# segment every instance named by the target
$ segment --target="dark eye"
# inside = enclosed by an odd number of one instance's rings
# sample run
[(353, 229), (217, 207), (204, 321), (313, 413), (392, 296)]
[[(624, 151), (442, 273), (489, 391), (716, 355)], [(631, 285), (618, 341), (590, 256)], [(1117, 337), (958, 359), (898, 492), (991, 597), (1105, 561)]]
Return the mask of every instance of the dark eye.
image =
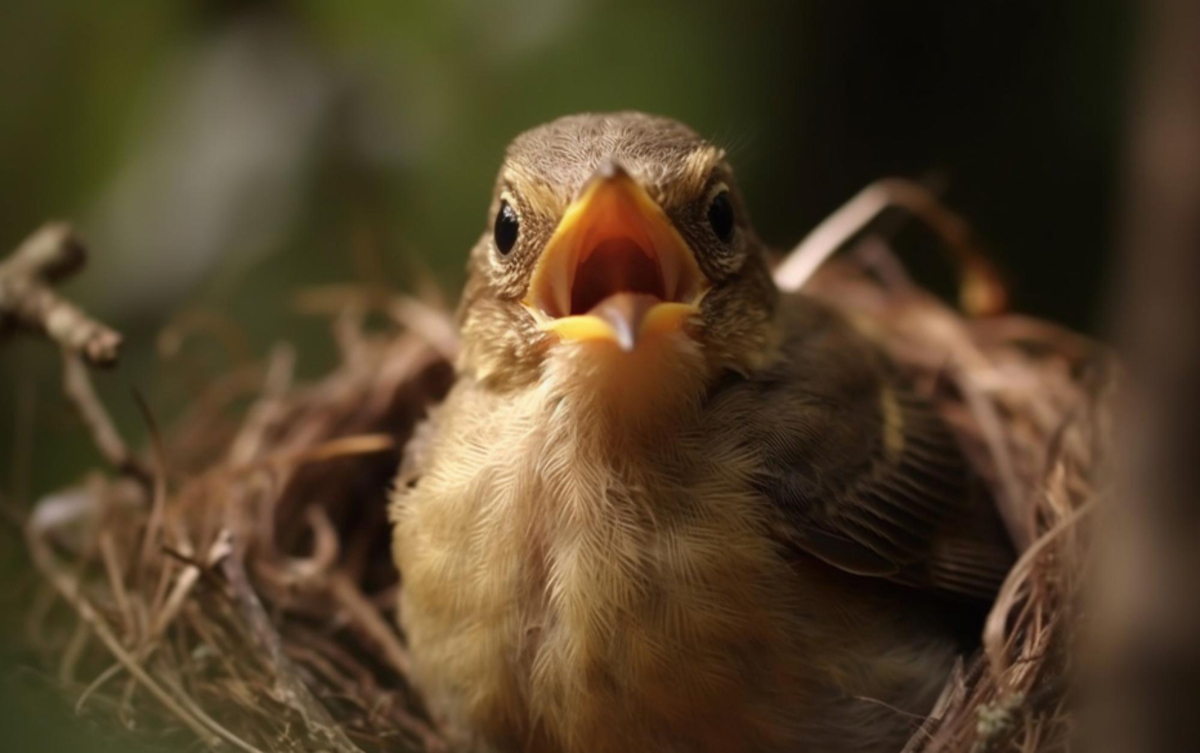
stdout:
[(519, 231), (519, 222), (517, 214), (507, 201), (502, 201), (495, 221), (494, 232), (494, 239), (497, 250), (503, 255), (507, 255), (515, 245)]
[(723, 242), (731, 241), (734, 229), (734, 211), (728, 190), (722, 190), (714, 196), (709, 206), (707, 215), (710, 226), (717, 237)]

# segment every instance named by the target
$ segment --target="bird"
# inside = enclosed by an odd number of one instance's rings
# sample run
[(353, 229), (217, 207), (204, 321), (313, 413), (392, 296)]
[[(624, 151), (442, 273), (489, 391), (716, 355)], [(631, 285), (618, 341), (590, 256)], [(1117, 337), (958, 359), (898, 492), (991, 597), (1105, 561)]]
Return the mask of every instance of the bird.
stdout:
[(453, 385), (408, 445), (388, 507), (401, 582), (398, 616), (412, 659), (411, 680), (460, 750), (534, 753), (856, 751), (897, 751), (930, 711), (1011, 563), (1013, 550), (953, 434), (885, 351), (874, 328), (805, 294), (780, 292), (771, 279), (772, 254), (755, 232), (724, 151), (676, 120), (634, 112), (569, 115), (524, 132), (509, 144), (493, 189), (485, 230), (471, 249), (457, 319), (462, 339)]

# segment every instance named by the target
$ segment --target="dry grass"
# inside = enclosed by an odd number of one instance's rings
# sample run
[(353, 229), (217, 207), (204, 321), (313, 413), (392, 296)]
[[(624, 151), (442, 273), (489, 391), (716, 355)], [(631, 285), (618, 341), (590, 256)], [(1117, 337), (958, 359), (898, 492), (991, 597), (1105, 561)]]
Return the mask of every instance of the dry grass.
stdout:
[[(305, 294), (305, 305), (339, 312), (335, 324), (342, 364), (316, 384), (293, 384), (291, 350), (281, 346), (264, 361), (219, 376), (178, 424), (161, 429), (146, 456), (132, 461), (88, 387), (82, 365), (68, 358), (67, 380), (94, 436), (108, 443), (112, 472), (41, 501), (26, 527), (28, 545), (47, 587), (29, 621), (31, 642), (81, 713), (116, 720), (150, 739), (244, 750), (440, 750), (445, 743), (405, 680), (409, 659), (394, 618), (398, 582), (389, 558), (385, 498), (401, 448), (428, 404), (442, 396), (452, 376), (446, 358), (455, 351), (453, 328), (443, 310), (379, 291), (331, 289)], [(1107, 356), (1091, 342), (1043, 322), (1015, 316), (968, 319), (912, 284), (880, 241), (870, 238), (846, 256), (821, 268), (806, 289), (876, 326), (896, 359), (938, 405), (996, 498), (1022, 554), (988, 621), (981, 651), (952, 678), (934, 714), (911, 740), (908, 751), (1048, 750), (1063, 745), (1071, 729), (1067, 691), (1079, 572), (1087, 539), (1081, 522), (1095, 499), (1108, 375)], [(391, 316), (393, 330), (365, 335), (361, 312), (370, 308)]]

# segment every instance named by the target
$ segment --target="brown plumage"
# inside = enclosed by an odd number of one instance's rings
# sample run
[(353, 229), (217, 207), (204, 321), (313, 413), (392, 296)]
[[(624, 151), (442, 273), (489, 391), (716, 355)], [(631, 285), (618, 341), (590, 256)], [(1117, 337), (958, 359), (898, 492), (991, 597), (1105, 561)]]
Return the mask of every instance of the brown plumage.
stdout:
[(566, 117), (517, 137), (508, 151), (489, 214), (489, 228), (472, 250), (460, 317), (464, 344), (457, 383), (414, 447), (394, 498), (395, 556), (402, 574), (401, 621), (412, 649), (415, 676), (433, 707), (473, 749), (547, 751), (894, 751), (934, 701), (954, 660), (964, 602), (993, 593), (1010, 557), (987, 503), (976, 493), (951, 436), (859, 329), (812, 299), (778, 294), (722, 152), (676, 122), (635, 113)]

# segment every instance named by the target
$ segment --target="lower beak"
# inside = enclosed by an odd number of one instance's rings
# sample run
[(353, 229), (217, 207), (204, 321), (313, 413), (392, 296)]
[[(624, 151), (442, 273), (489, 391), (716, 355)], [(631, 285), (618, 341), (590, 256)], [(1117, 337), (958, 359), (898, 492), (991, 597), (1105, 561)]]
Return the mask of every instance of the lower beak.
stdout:
[(567, 341), (609, 340), (628, 352), (653, 335), (680, 331), (692, 315), (699, 313), (698, 303), (708, 285), (689, 247), (658, 204), (620, 167), (610, 162), (601, 167), (580, 196), (568, 208), (537, 262), (525, 302), (542, 327)]

